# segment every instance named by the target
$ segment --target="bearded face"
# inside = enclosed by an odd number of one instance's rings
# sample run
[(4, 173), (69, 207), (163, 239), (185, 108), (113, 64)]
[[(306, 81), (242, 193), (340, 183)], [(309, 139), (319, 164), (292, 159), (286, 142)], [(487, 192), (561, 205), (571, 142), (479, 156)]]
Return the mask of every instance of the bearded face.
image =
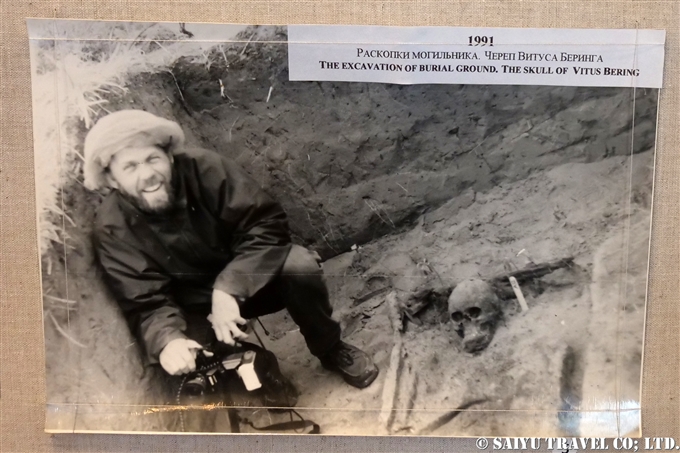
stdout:
[(128, 148), (120, 151), (113, 156), (108, 168), (108, 177), (111, 187), (116, 189), (141, 211), (152, 214), (159, 214), (169, 211), (174, 205), (174, 195), (172, 157), (163, 150), (155, 146), (136, 148)]

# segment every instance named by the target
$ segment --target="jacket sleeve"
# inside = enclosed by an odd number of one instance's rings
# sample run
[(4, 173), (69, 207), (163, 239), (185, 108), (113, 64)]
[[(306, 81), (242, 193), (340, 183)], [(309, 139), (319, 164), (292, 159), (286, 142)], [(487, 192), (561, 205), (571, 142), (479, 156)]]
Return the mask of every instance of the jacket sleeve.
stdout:
[(179, 338), (186, 338), (183, 332), (187, 328), (183, 313), (174, 302), (169, 293), (170, 279), (158, 271), (150, 260), (134, 247), (104, 231), (95, 231), (94, 239), (99, 261), (104, 269), (106, 282), (112, 290), (133, 333), (143, 344), (149, 363), (158, 363), (159, 354), (170, 341)]
[(261, 189), (257, 182), (252, 179), (232, 161), (221, 158), (220, 181), (218, 207), (218, 215), (224, 223), (233, 227), (230, 247), (233, 259), (216, 278), (214, 288), (238, 297), (249, 298), (279, 274), (291, 248), (291, 242), (286, 215), (281, 206)]

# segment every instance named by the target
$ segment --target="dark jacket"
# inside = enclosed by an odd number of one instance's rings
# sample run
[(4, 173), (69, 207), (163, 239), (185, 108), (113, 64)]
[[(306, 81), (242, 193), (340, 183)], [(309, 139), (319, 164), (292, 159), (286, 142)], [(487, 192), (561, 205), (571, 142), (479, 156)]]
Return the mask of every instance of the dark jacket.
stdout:
[(143, 343), (150, 363), (157, 363), (160, 352), (171, 340), (184, 337), (186, 326), (184, 311), (191, 310), (209, 313), (211, 306), (192, 306), (192, 300), (175, 297), (178, 292), (193, 288), (213, 288), (247, 299), (268, 283), (279, 273), (290, 250), (291, 242), (285, 213), (279, 205), (233, 162), (213, 152), (204, 150), (184, 150), (174, 155), (174, 179), (177, 183), (177, 209), (166, 215), (149, 215), (141, 212), (116, 190), (112, 191), (98, 209), (94, 232), (95, 247), (108, 284), (118, 301), (131, 329)]

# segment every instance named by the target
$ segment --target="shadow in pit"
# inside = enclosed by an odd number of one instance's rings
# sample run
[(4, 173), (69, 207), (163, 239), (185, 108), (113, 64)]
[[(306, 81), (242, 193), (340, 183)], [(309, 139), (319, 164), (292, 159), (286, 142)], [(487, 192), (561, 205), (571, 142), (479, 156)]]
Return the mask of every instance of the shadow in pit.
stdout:
[(578, 410), (582, 399), (582, 391), (584, 372), (582, 351), (568, 345), (565, 351), (562, 362), (562, 366), (560, 382), (560, 395), (561, 405), (558, 414), (558, 421), (560, 429), (567, 435), (572, 436), (579, 436), (580, 428), (580, 420), (581, 416)]

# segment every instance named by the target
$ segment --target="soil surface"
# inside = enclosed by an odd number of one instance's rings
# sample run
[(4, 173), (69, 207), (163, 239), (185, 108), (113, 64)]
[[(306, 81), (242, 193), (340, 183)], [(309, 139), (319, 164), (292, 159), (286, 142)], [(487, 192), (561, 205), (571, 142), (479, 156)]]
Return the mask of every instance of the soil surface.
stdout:
[[(649, 194), (651, 151), (635, 157), (632, 170), (642, 204), (633, 204), (630, 219), (620, 214), (631, 169), (627, 158), (615, 157), (591, 164), (565, 164), (518, 182), (499, 185), (461, 210), (451, 202), (432, 212), (437, 226), (424, 221), (405, 234), (384, 238), (326, 262), (324, 268), (347, 340), (371, 353), (383, 372), (376, 383), (367, 390), (353, 390), (325, 371), (307, 351), (296, 327), (284, 313), (261, 319), (276, 340), (270, 346), (282, 361), (282, 368), (303, 391), (299, 406), (337, 410), (302, 412), (335, 434), (401, 434), (541, 436), (626, 433), (636, 429), (634, 413), (618, 427), (613, 414), (602, 412), (598, 421), (574, 411), (611, 411), (610, 401), (637, 401), (640, 373), (649, 222)], [(515, 299), (503, 302), (504, 318), (490, 346), (477, 356), (460, 352), (445, 306), (430, 306), (419, 314), (420, 326), (409, 321), (401, 339), (399, 372), (393, 414), (385, 420), (383, 389), (395, 340), (389, 320), (389, 299), (384, 292), (368, 299), (359, 296), (372, 293), (376, 281), (395, 291), (420, 259), (426, 258), (434, 270), (452, 284), (466, 278), (488, 278), (504, 272), (506, 263), (513, 268), (563, 257), (574, 257), (574, 266), (548, 274), (524, 289), (530, 310), (522, 314)], [(435, 429), (431, 427), (442, 415), (471, 403), (477, 402), (455, 419)], [(628, 267), (620, 255), (629, 255), (637, 263)], [(597, 274), (608, 265), (606, 276), (595, 279), (593, 272)], [(628, 248), (625, 236), (637, 238)], [(622, 395), (615, 387), (625, 387)]]
[[(368, 389), (355, 390), (327, 371), (307, 351), (300, 333), (285, 312), (261, 318), (270, 335), (256, 329), (301, 392), (298, 412), (320, 424), (324, 433), (373, 435), (394, 434), (531, 436), (624, 434), (636, 429), (644, 309), (657, 91), (602, 88), (432, 85), (402, 86), (384, 84), (288, 82), (286, 45), (259, 44), (257, 35), (244, 50), (243, 44), (215, 49), (204, 62), (180, 58), (170, 72), (145, 74), (129, 81), (129, 93), (109, 96), (108, 111), (139, 107), (182, 123), (190, 144), (207, 147), (238, 161), (287, 211), (296, 241), (320, 252), (335, 311), (343, 326), (345, 339), (371, 354), (382, 372)], [(48, 400), (54, 403), (51, 426), (66, 429), (158, 431), (178, 428), (173, 409), (144, 409), (170, 400), (157, 390), (162, 379), (157, 371), (141, 366), (136, 346), (96, 270), (89, 240), (89, 227), (98, 198), (74, 182), (64, 188), (69, 241), (43, 262), (45, 294), (74, 303), (46, 310)], [(449, 290), (466, 278), (488, 279), (529, 265), (573, 257), (573, 265), (521, 284), (530, 309), (521, 313), (515, 298), (503, 299), (503, 318), (489, 347), (474, 356), (459, 351), (444, 300), (436, 299), (396, 330), (389, 310), (432, 281)], [(257, 426), (287, 420), (288, 415), (245, 409)], [(631, 402), (631, 421), (613, 418), (611, 410), (624, 400)], [(604, 411), (602, 417), (586, 417), (578, 410)], [(78, 414), (58, 403), (79, 403)], [(432, 271), (426, 279), (417, 271), (425, 265)], [(46, 295), (46, 308), (57, 303)], [(224, 422), (216, 429), (229, 431)]]

